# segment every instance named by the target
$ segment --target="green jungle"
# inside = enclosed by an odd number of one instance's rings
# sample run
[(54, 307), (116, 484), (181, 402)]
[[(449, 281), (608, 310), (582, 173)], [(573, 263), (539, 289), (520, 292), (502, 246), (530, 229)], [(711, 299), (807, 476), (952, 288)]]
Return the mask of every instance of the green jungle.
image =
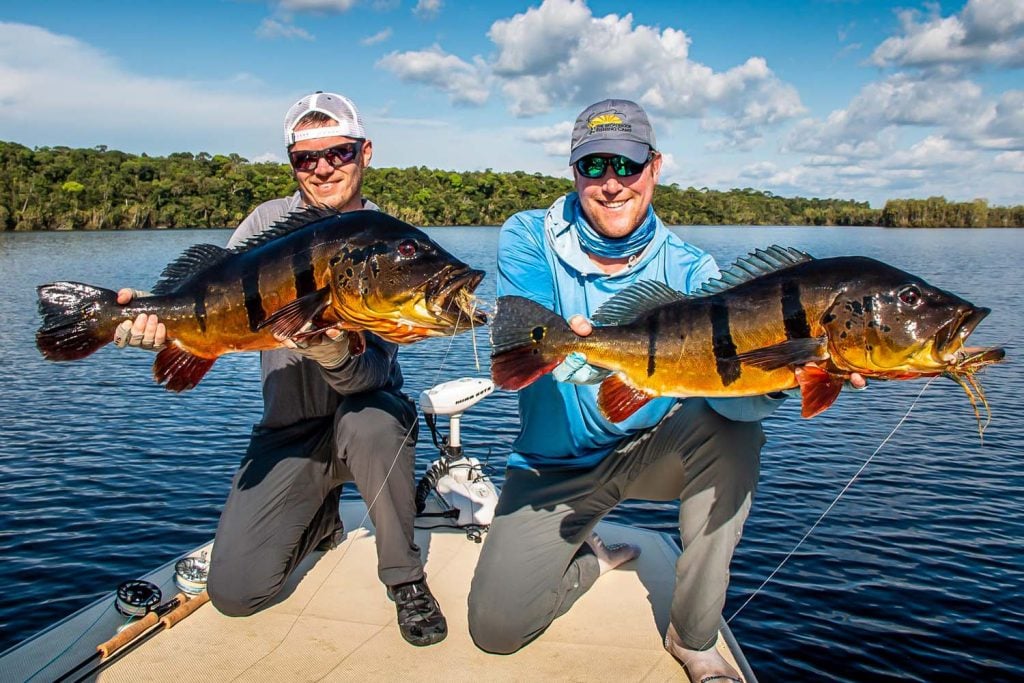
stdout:
[[(29, 147), (0, 140), (0, 231), (190, 228), (233, 228), (260, 202), (293, 193), (297, 188), (288, 165), (279, 163), (252, 163), (237, 155), (176, 153), (163, 157), (130, 154), (105, 148)], [(889, 200), (881, 210), (853, 200), (788, 198), (749, 188), (721, 191), (679, 187), (675, 184), (656, 188), (654, 204), (662, 220), (668, 225), (793, 225), (915, 227), (1024, 227), (1024, 206), (994, 207), (981, 198), (970, 202), (950, 202), (941, 197)], [(364, 194), (391, 215), (420, 226), (499, 225), (517, 210), (548, 207), (555, 198), (573, 189), (570, 180), (520, 172), (460, 172), (413, 168), (369, 168), (364, 181)]]

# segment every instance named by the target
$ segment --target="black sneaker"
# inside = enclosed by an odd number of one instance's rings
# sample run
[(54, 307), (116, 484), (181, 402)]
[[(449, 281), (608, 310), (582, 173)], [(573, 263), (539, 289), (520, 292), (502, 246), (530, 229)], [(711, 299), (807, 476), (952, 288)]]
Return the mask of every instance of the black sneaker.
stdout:
[(411, 644), (417, 646), (425, 646), (434, 644), (444, 640), (447, 634), (447, 623), (436, 600), (432, 595), (425, 581), (421, 580), (389, 587), (387, 591), (388, 597), (396, 603), (399, 627), (403, 638)]
[(334, 529), (319, 542), (315, 549), (317, 551), (328, 551), (333, 549), (340, 545), (345, 535), (344, 527), (342, 521), (339, 519)]

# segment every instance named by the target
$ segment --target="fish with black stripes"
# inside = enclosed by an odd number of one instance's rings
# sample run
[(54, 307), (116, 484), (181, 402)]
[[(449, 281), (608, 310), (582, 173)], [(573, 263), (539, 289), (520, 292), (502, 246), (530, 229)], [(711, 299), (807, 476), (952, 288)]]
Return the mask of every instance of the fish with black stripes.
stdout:
[(331, 327), (348, 331), (351, 350), (358, 354), (363, 347), (361, 334), (368, 331), (395, 343), (412, 343), (428, 337), (453, 335), (486, 323), (486, 315), (477, 308), (474, 293), (485, 274), (451, 255), (417, 228), (381, 212), (368, 210), (342, 213), (322, 208), (311, 208), (296, 213), (233, 249), (207, 244), (194, 245), (166, 268), (150, 296), (135, 297), (128, 305), (117, 305), (115, 291), (75, 282), (58, 282), (37, 287), (41, 325), (36, 336), (37, 347), (47, 360), (67, 361), (85, 358), (113, 340), (115, 327), (124, 319), (154, 313), (166, 325), (168, 341), (155, 360), (153, 369), (155, 380), (174, 392), (190, 389), (200, 381), (218, 357), (226, 353), (267, 350), (283, 346), (282, 338), (309, 338)]
[(640, 281), (614, 296), (593, 315), (593, 334), (577, 337), (561, 315), (518, 295), (499, 297), (491, 324), (492, 376), (498, 387), (518, 391), (554, 368), (574, 351), (584, 354), (588, 363), (602, 370), (597, 404), (608, 419), (621, 422), (655, 397), (734, 397), (759, 395), (800, 387), (803, 417), (812, 417), (829, 408), (852, 373), (878, 379), (898, 380), (945, 375), (962, 385), (979, 417), (978, 404), (989, 407), (975, 373), (1005, 357), (1003, 348), (967, 348), (964, 341), (991, 310), (974, 305), (915, 276), (868, 257), (815, 258), (795, 249), (773, 246), (749, 254), (689, 296), (656, 281)]

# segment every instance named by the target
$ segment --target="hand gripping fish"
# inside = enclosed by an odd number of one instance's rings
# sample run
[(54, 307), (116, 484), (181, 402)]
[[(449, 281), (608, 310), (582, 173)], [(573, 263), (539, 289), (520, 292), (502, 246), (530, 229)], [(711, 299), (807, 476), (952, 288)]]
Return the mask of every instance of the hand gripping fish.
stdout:
[(432, 336), (449, 336), (487, 322), (485, 315), (475, 308), (473, 292), (484, 276), (444, 250), (419, 229), (378, 211), (339, 212), (313, 207), (293, 215), (231, 250), (208, 244), (194, 245), (165, 269), (151, 296), (134, 298), (127, 306), (116, 304), (116, 292), (75, 282), (59, 282), (38, 287), (39, 308), (43, 321), (35, 339), (45, 359), (64, 361), (85, 358), (112, 340), (118, 322), (142, 314), (156, 314), (167, 327), (168, 343), (155, 359), (153, 369), (155, 380), (175, 392), (195, 387), (219, 356), (231, 352), (266, 350), (283, 346), (277, 337), (311, 336), (331, 326), (350, 331), (357, 352), (363, 330), (397, 343), (410, 343)]
[(774, 246), (751, 253), (689, 297), (653, 280), (640, 282), (614, 296), (593, 316), (594, 332), (586, 337), (576, 336), (561, 316), (521, 296), (499, 297), (491, 327), (493, 379), (498, 387), (515, 390), (528, 385), (558, 365), (572, 351), (584, 352), (588, 363), (611, 372), (598, 389), (598, 406), (611, 421), (623, 421), (656, 396), (732, 397), (758, 395), (800, 387), (803, 417), (810, 418), (829, 408), (853, 371), (866, 377), (897, 380), (944, 375), (956, 380), (966, 392), (980, 421), (977, 400), (988, 406), (975, 372), (1004, 358), (1003, 348), (965, 348), (964, 341), (989, 311), (884, 263), (865, 257), (815, 259), (798, 250)]

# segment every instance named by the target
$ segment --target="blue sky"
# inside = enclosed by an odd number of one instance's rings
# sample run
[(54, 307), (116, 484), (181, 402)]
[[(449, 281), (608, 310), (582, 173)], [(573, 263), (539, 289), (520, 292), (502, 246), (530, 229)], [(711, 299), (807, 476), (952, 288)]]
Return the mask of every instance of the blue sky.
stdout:
[(280, 121), (289, 104), (313, 89), (340, 92), (357, 102), (375, 145), (375, 166), (515, 170), (566, 176), (571, 121), (587, 104), (607, 96), (641, 101), (650, 114), (666, 161), (661, 182), (716, 189), (751, 187), (784, 195), (850, 198), (880, 206), (888, 198), (942, 195), (958, 202), (981, 197), (999, 205), (1024, 204), (1024, 1), (896, 2), (845, 0), (612, 3), (601, 0), (535, 0), (531, 2), (431, 0), (237, 0), (197, 2), (47, 2), (0, 4), (0, 138), (32, 146), (97, 146), (158, 155), (181, 151), (240, 154), (249, 159), (285, 159)]

